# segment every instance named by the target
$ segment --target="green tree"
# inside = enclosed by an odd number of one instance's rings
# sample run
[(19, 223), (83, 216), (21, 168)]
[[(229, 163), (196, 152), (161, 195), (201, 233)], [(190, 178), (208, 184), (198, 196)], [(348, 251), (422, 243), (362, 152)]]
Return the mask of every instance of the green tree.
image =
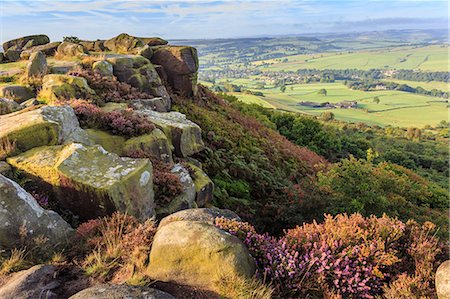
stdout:
[(283, 94), (286, 90), (286, 86), (284, 85), (280, 87), (281, 92), (283, 92)]
[(322, 95), (326, 96), (327, 94), (327, 90), (325, 89), (320, 89), (318, 92), (319, 95)]
[(375, 96), (373, 100), (374, 103), (379, 104), (380, 102), (380, 98), (377, 96)]

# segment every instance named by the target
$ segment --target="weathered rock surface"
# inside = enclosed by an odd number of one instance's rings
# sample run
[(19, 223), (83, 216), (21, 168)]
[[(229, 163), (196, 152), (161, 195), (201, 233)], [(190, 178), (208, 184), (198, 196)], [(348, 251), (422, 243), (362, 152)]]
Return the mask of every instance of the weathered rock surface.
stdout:
[(176, 299), (171, 295), (162, 291), (148, 287), (144, 287), (124, 285), (108, 285), (104, 284), (88, 288), (70, 297), (69, 299)]
[(435, 278), (436, 291), (437, 293), (438, 299), (449, 299), (450, 297), (450, 260), (447, 260), (440, 265), (437, 270)]
[(21, 50), (8, 49), (7, 51), (6, 49), (4, 56), (5, 54), (6, 59), (10, 62), (14, 62), (20, 60), (20, 58)]
[(114, 135), (107, 132), (95, 129), (86, 129), (85, 131), (88, 135), (90, 140), (95, 144), (101, 145), (106, 151), (117, 154), (118, 155), (122, 155), (126, 139), (122, 136)]
[(2, 46), (5, 52), (9, 49), (19, 50), (31, 48), (31, 47), (46, 44), (50, 42), (48, 36), (44, 35), (31, 35), (4, 42)]
[(123, 33), (119, 35), (104, 42), (104, 46), (111, 51), (117, 53), (122, 54), (126, 54), (130, 53), (137, 48), (144, 46), (144, 44), (141, 39), (138, 38), (127, 34)]
[(209, 208), (197, 208), (193, 209), (188, 209), (176, 212), (167, 216), (161, 220), (159, 224), (158, 229), (170, 223), (177, 221), (187, 221), (200, 222), (209, 224), (213, 225), (215, 223), (215, 219), (219, 217), (223, 217), (228, 219), (233, 220), (241, 221), (241, 218), (235, 213), (227, 209)]
[(163, 216), (171, 214), (181, 210), (188, 209), (195, 207), (195, 199), (196, 195), (194, 183), (190, 175), (188, 170), (180, 164), (175, 164), (171, 170), (171, 172), (177, 175), (181, 184), (183, 188), (182, 193), (172, 199), (171, 202), (166, 205), (161, 207), (157, 207), (156, 211), (157, 215)]
[(20, 104), (23, 108), (28, 108), (34, 106), (36, 106), (40, 104), (40, 102), (34, 98), (32, 98), (30, 99), (25, 101)]
[(151, 61), (155, 64), (161, 65), (164, 69), (167, 76), (167, 82), (171, 85), (175, 92), (185, 96), (191, 96), (197, 94), (197, 73), (199, 65), (198, 60), (197, 51), (195, 48), (186, 46), (163, 46), (155, 48)]
[(28, 78), (38, 77), (42, 77), (47, 74), (48, 69), (47, 64), (46, 56), (40, 51), (39, 51), (32, 53), (29, 59), (29, 61), (26, 67), (25, 76)]
[(214, 187), (214, 183), (212, 181), (202, 169), (190, 163), (189, 166), (193, 172), (192, 177), (195, 185), (196, 195), (196, 202), (197, 206), (202, 207), (209, 202), (211, 202), (213, 198)]
[(55, 267), (51, 265), (37, 265), (28, 269), (13, 274), (5, 284), (0, 289), (0, 298), (29, 299), (34, 298), (57, 299), (58, 297), (56, 293), (51, 291), (60, 286), (60, 283), (54, 278), (57, 272)]
[(63, 245), (72, 234), (73, 230), (68, 223), (63, 220), (58, 214), (52, 211), (41, 208), (34, 198), (23, 189), (16, 183), (0, 174), (0, 248), (12, 248), (17, 245), (18, 240), (20, 240), (21, 230), (25, 229), (28, 238), (34, 238), (42, 235), (48, 239), (47, 244), (52, 245)]
[(152, 249), (150, 254), (149, 273), (153, 279), (164, 281), (172, 281), (183, 284), (210, 288), (214, 288), (214, 283), (221, 274), (235, 274), (250, 277), (254, 274), (255, 268), (254, 262), (247, 249), (239, 239), (221, 230), (216, 227), (205, 223), (188, 221), (176, 221), (167, 224), (158, 229), (153, 241)]
[(0, 116), (0, 140), (8, 140), (13, 143), (15, 143), (16, 151), (21, 152), (26, 151), (32, 148), (41, 146), (61, 144), (73, 141), (89, 144), (90, 142), (86, 133), (80, 128), (79, 123), (72, 108), (68, 106), (45, 106), (41, 108), (28, 111), (20, 111), (10, 114)]
[(61, 59), (75, 57), (81, 57), (87, 54), (87, 50), (85, 49), (83, 45), (69, 42), (62, 42), (57, 48), (57, 50), (55, 55), (56, 57)]
[(53, 42), (51, 43), (50, 43), (38, 46), (35, 46), (21, 52), (20, 57), (21, 59), (28, 60), (31, 55), (31, 54), (39, 51), (45, 54), (45, 56), (54, 56), (58, 47), (61, 43), (62, 42)]
[(113, 76), (113, 68), (112, 64), (107, 61), (98, 61), (94, 63), (92, 67), (93, 71), (94, 71), (102, 75), (102, 76), (111, 77)]
[(76, 76), (55, 74), (53, 74), (44, 76), (42, 88), (37, 98), (47, 103), (52, 103), (58, 100), (62, 100), (80, 98), (87, 99), (95, 97), (95, 91), (90, 88), (85, 78)]
[(140, 55), (150, 60), (153, 54), (153, 50), (151, 46), (147, 45), (145, 45), (142, 47), (137, 49), (136, 52), (137, 55)]
[(171, 145), (165, 135), (162, 131), (158, 129), (154, 129), (151, 133), (144, 135), (136, 137), (131, 138), (126, 141), (124, 145), (123, 152), (128, 153), (142, 151), (149, 155), (154, 157), (163, 162), (168, 163), (173, 163)]
[(166, 89), (162, 83), (152, 63), (147, 59), (139, 55), (113, 55), (106, 58), (113, 66), (114, 74), (119, 81), (127, 83), (140, 90), (151, 92), (155, 96), (161, 97), (170, 102), (170, 97)]
[(12, 170), (11, 166), (7, 163), (3, 161), (0, 161), (0, 175), (2, 175), (8, 178), (12, 178), (13, 173)]
[(9, 99), (4, 98), (0, 98), (0, 115), (8, 114), (21, 109), (21, 105), (16, 102), (16, 101)]
[(204, 149), (204, 144), (201, 137), (201, 130), (198, 125), (187, 119), (185, 115), (177, 112), (162, 113), (149, 110), (136, 111), (143, 115), (144, 115), (160, 129), (162, 130), (171, 141), (176, 155), (180, 157), (187, 157)]
[(0, 87), (0, 97), (3, 97), (14, 100), (20, 103), (34, 97), (34, 94), (31, 89), (25, 86), (21, 85), (8, 85)]
[(97, 40), (95, 41), (82, 41), (78, 44), (81, 44), (87, 51), (100, 52), (104, 51), (105, 49), (104, 42), (106, 41), (102, 40)]
[(2, 63), (5, 59), (4, 53), (2, 52), (0, 52), (0, 63)]
[(145, 45), (153, 46), (157, 46), (164, 45), (168, 44), (168, 41), (158, 37), (140, 37), (140, 38)]
[(171, 103), (170, 99), (159, 97), (155, 97), (157, 98), (147, 99), (140, 99), (132, 100), (128, 101), (129, 105), (136, 110), (151, 110), (161, 112), (169, 112), (171, 108)]
[(117, 210), (144, 220), (154, 215), (154, 199), (152, 174), (153, 172), (151, 163), (146, 159), (121, 158), (115, 154), (109, 153), (99, 146), (84, 146), (78, 143), (72, 143), (61, 146), (49, 146), (36, 148), (14, 157), (7, 159), (8, 163), (20, 170), (25, 174), (49, 185), (55, 195), (62, 206), (79, 216), (82, 221), (110, 214)]

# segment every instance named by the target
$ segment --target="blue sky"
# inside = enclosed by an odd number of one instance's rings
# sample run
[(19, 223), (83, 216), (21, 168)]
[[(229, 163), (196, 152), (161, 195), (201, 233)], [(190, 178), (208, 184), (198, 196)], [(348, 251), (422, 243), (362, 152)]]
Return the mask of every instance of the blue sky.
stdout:
[(382, 0), (372, 1), (364, 0), (356, 1), (278, 0), (274, 1), (264, 0), (218, 1), (123, 1), (113, 0), (91, 1), (86, 0), (72, 1), (50, 1), (36, 0), (32, 1), (0, 0), (0, 40), (5, 41), (19, 36), (42, 33), (48, 34), (52, 40), (59, 40), (64, 36), (77, 36), (83, 39), (108, 38), (124, 32), (139, 36), (159, 36), (169, 39), (192, 38), (219, 38), (312, 33), (319, 32), (338, 32), (384, 30), (389, 29), (415, 29), (446, 28), (448, 24), (448, 2), (444, 0), (433, 1), (423, 0)]

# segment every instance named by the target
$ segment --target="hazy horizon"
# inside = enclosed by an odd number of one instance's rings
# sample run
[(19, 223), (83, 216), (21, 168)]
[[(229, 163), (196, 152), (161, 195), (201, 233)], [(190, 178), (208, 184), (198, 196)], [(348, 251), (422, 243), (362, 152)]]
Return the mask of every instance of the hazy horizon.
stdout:
[(0, 38), (1, 42), (26, 35), (45, 33), (53, 40), (61, 40), (63, 36), (77, 36), (82, 39), (106, 39), (123, 32), (138, 36), (160, 36), (169, 40), (189, 39), (242, 38), (268, 36), (381, 31), (389, 30), (440, 29), (448, 28), (448, 1), (428, 1), (424, 0), (408, 1), (399, 0), (393, 1), (302, 1), (296, 0), (264, 1), (260, 0), (244, 1), (95, 1), (88, 0), (68, 1), (19, 1), (3, 0), (0, 4)]

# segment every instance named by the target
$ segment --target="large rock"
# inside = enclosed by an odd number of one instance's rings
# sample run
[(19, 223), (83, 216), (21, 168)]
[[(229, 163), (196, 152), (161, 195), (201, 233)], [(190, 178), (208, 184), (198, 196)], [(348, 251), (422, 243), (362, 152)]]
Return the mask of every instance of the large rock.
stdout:
[(31, 47), (46, 44), (50, 42), (48, 36), (44, 35), (31, 35), (4, 42), (2, 46), (5, 52), (9, 49), (20, 50), (31, 48)]
[(70, 297), (69, 299), (176, 299), (171, 295), (162, 291), (148, 287), (133, 286), (125, 285), (99, 285), (85, 289)]
[(55, 56), (60, 59), (76, 57), (82, 57), (86, 55), (87, 54), (87, 50), (85, 49), (83, 45), (75, 43), (67, 42), (62, 42), (57, 48), (57, 50)]
[(155, 96), (161, 97), (170, 102), (170, 97), (152, 63), (147, 59), (139, 55), (115, 55), (107, 57), (107, 61), (113, 64), (113, 68), (114, 74), (119, 81), (127, 83), (140, 90), (150, 92)]
[(4, 98), (0, 98), (0, 115), (8, 114), (21, 109), (21, 106), (16, 101), (9, 99)]
[(154, 200), (152, 173), (152, 166), (148, 159), (140, 159), (122, 158), (115, 154), (109, 153), (99, 146), (84, 146), (78, 142), (60, 146), (49, 146), (36, 148), (14, 157), (7, 159), (7, 162), (24, 174), (32, 178), (50, 188), (60, 205), (79, 216), (81, 220), (92, 219), (101, 216), (109, 215), (115, 211), (120, 211), (136, 217), (142, 220), (146, 220), (154, 215)]
[(55, 74), (53, 74), (44, 76), (43, 81), (42, 89), (38, 95), (38, 99), (44, 102), (49, 103), (53, 103), (59, 100), (77, 99), (78, 98), (89, 99), (95, 97), (95, 91), (90, 88), (85, 78), (76, 76)]
[(168, 44), (168, 41), (158, 37), (140, 37), (140, 38), (145, 45), (153, 46), (157, 46), (164, 45)]
[(122, 136), (116, 135), (111, 134), (111, 133), (100, 130), (94, 129), (86, 129), (85, 131), (88, 135), (90, 140), (95, 144), (101, 145), (106, 151), (117, 154), (117, 155), (121, 156), (123, 153), (126, 139)]
[(144, 135), (136, 137), (131, 138), (126, 141), (123, 148), (123, 152), (128, 154), (141, 151), (165, 163), (173, 163), (172, 154), (172, 147), (164, 133), (158, 129), (154, 129), (151, 133)]
[(178, 176), (178, 177), (183, 189), (181, 193), (177, 196), (172, 199), (171, 202), (164, 206), (157, 207), (156, 212), (158, 216), (165, 216), (176, 212), (181, 210), (188, 209), (195, 207), (195, 199), (196, 195), (194, 183), (190, 175), (188, 170), (180, 164), (175, 164), (171, 170), (171, 172)]
[(449, 299), (450, 297), (450, 260), (447, 260), (438, 267), (435, 278), (436, 291), (437, 293), (438, 299)]
[(160, 221), (158, 228), (160, 228), (170, 223), (177, 221), (189, 221), (206, 223), (211, 225), (215, 225), (215, 218), (221, 217), (226, 218), (232, 220), (241, 221), (241, 218), (235, 213), (227, 209), (209, 208), (196, 208), (192, 209), (188, 209), (176, 212), (167, 216)]
[(150, 60), (153, 54), (153, 50), (151, 46), (147, 45), (145, 45), (142, 47), (137, 49), (136, 52), (137, 55), (140, 55)]
[(16, 183), (0, 174), (0, 248), (14, 248), (25, 230), (27, 238), (33, 238), (42, 236), (48, 239), (46, 244), (54, 246), (66, 244), (68, 238), (72, 235), (73, 231), (69, 224), (62, 219), (58, 214), (52, 211), (43, 209), (30, 194), (29, 194)]
[(52, 145), (61, 144), (73, 141), (86, 143), (89, 144), (89, 140), (86, 133), (80, 128), (79, 123), (72, 108), (68, 106), (45, 106), (41, 108), (28, 111), (21, 111), (6, 115), (0, 116), (0, 140), (7, 140), (15, 144), (16, 152), (21, 152), (26, 151), (32, 148), (47, 145)]
[(28, 49), (21, 52), (20, 57), (21, 59), (28, 60), (31, 55), (32, 54), (39, 51), (43, 53), (47, 56), (54, 56), (58, 47), (61, 43), (62, 42), (53, 42), (47, 44), (33, 47)]
[(0, 52), (0, 63), (2, 63), (5, 59), (4, 53), (2, 52)]
[(169, 112), (171, 109), (171, 103), (170, 99), (165, 99), (161, 97), (155, 97), (157, 98), (145, 99), (140, 99), (132, 100), (128, 101), (129, 104), (133, 109), (138, 110), (151, 110), (161, 112)]
[(78, 42), (88, 51), (97, 52), (101, 52), (105, 50), (104, 42), (106, 42), (103, 40), (98, 40), (94, 41), (84, 41)]
[(144, 44), (141, 39), (137, 38), (138, 37), (131, 36), (125, 33), (123, 33), (119, 35), (104, 42), (104, 46), (111, 51), (117, 53), (122, 54), (126, 54), (130, 53), (136, 49), (137, 48), (144, 46)]
[(247, 249), (244, 245), (238, 238), (227, 233), (210, 224), (200, 222), (184, 221), (175, 221), (163, 226), (159, 228), (154, 238), (150, 255), (149, 272), (151, 278), (162, 281), (171, 281), (192, 286), (197, 286), (209, 288), (214, 288), (214, 284), (221, 275), (229, 274), (242, 275), (250, 278), (254, 273), (255, 269), (255, 264)]
[(15, 62), (19, 60), (20, 60), (21, 50), (8, 49), (7, 51), (6, 49), (4, 56), (5, 54), (6, 59), (10, 62)]
[(107, 61), (101, 60), (103, 61), (98, 61), (93, 64), (92, 69), (96, 72), (103, 76), (110, 77), (114, 76), (113, 75), (113, 68), (112, 64)]
[(185, 96), (191, 96), (197, 94), (197, 73), (199, 65), (198, 60), (197, 51), (195, 48), (186, 46), (163, 46), (155, 48), (151, 61), (156, 64), (161, 65), (164, 69), (168, 79), (168, 83), (171, 85), (175, 92)]
[(26, 67), (25, 75), (27, 78), (42, 77), (47, 74), (48, 69), (47, 64), (46, 56), (40, 51), (39, 51), (32, 53), (29, 59), (29, 61)]
[(208, 176), (201, 168), (192, 164), (188, 165), (191, 170), (191, 176), (193, 180), (195, 185), (196, 195), (196, 202), (197, 206), (202, 207), (208, 203), (212, 201), (213, 197), (214, 188), (214, 184)]
[(34, 95), (33, 91), (29, 88), (25, 86), (21, 85), (8, 85), (0, 87), (0, 97), (4, 97), (15, 101), (20, 103), (34, 97)]
[(187, 157), (204, 149), (204, 144), (201, 137), (201, 129), (198, 125), (187, 119), (185, 115), (178, 112), (174, 112), (162, 113), (148, 110), (135, 111), (143, 115), (144, 115), (159, 128), (162, 130), (171, 141), (174, 147), (175, 154), (180, 157)]

